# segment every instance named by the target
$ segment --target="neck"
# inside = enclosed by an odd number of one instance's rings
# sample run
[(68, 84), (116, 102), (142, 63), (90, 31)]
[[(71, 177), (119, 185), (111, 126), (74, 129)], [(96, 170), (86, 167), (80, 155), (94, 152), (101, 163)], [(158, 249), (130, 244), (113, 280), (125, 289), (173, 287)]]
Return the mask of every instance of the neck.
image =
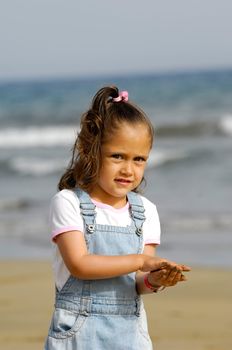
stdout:
[(113, 197), (106, 195), (108, 194), (102, 195), (102, 192), (100, 196), (96, 191), (91, 191), (89, 194), (92, 199), (96, 201), (101, 203), (106, 204), (115, 208), (115, 209), (119, 209), (124, 207), (126, 205), (127, 201), (127, 197)]

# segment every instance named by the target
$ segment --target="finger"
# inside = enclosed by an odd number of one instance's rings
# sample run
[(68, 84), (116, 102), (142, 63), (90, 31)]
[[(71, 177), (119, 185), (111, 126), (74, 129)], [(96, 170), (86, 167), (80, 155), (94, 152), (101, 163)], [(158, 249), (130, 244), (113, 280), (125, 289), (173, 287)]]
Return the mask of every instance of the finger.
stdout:
[(167, 277), (167, 275), (170, 273), (165, 269), (159, 269), (161, 270), (157, 270), (150, 273), (154, 281), (160, 280), (163, 279), (165, 280)]
[(176, 277), (174, 276), (178, 273), (182, 273), (182, 270), (176, 266), (171, 268), (168, 265), (168, 268), (164, 268), (159, 270), (152, 271), (153, 277), (156, 278), (163, 280), (161, 281), (166, 281), (167, 279), (171, 280)]
[(167, 279), (171, 281), (172, 280), (176, 278), (177, 275), (178, 277), (181, 273), (181, 271), (175, 267), (174, 269), (173, 267), (172, 271), (171, 269), (167, 277)]
[(155, 263), (154, 270), (153, 268), (151, 272), (153, 272), (161, 270), (169, 267), (169, 261), (168, 263), (165, 259), (164, 261), (156, 262)]
[(165, 269), (161, 269), (153, 272), (150, 272), (150, 280), (151, 280), (153, 284), (158, 285), (164, 285), (165, 281), (166, 283), (167, 276), (169, 273), (170, 272)]
[(182, 271), (187, 271), (185, 272), (190, 271), (191, 271), (191, 267), (184, 265), (180, 265), (180, 266), (182, 269)]
[(179, 281), (186, 281), (187, 280), (186, 276), (182, 274), (181, 276), (181, 280)]
[(169, 264), (170, 268), (178, 267), (179, 268), (183, 271), (191, 271), (191, 267), (188, 266), (184, 264), (178, 264), (175, 262), (171, 261), (167, 261)]
[(182, 267), (183, 265), (183, 267), (187, 265), (183, 264), (180, 264), (171, 260), (168, 260), (168, 259), (156, 256), (157, 259), (162, 263), (167, 264), (165, 265), (173, 267), (177, 266)]
[(168, 285), (174, 285), (182, 279), (182, 273), (179, 269), (175, 268), (173, 270), (172, 269), (166, 279), (166, 283), (168, 283)]
[(182, 273), (180, 275), (180, 280), (177, 282), (182, 282), (187, 280), (186, 276)]
[(173, 276), (177, 273), (182, 273), (182, 269), (177, 265), (178, 266), (175, 266), (169, 270), (169, 275), (172, 276)]

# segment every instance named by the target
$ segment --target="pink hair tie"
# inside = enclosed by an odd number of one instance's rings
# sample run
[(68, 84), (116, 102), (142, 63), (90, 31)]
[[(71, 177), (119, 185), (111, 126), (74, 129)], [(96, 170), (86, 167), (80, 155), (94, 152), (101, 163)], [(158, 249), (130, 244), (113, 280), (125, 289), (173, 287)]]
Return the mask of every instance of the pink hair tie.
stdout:
[(115, 102), (126, 101), (127, 103), (128, 99), (128, 92), (126, 91), (122, 91), (120, 92), (118, 97), (112, 99), (114, 103)]

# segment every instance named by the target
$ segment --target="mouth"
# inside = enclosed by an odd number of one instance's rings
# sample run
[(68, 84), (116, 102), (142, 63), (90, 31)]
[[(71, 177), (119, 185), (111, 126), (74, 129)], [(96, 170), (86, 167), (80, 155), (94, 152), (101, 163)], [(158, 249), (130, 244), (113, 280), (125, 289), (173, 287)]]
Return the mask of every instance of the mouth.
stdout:
[(133, 182), (131, 180), (120, 178), (116, 179), (115, 178), (115, 182), (116, 182), (120, 184), (130, 184)]

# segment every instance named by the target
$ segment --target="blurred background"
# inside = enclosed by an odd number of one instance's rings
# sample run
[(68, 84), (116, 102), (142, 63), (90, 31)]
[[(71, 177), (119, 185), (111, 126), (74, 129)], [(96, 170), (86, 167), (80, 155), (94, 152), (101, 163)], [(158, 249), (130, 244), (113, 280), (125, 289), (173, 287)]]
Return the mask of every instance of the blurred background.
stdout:
[(207, 0), (164, 2), (131, 0), (114, 2), (103, 0), (95, 2), (89, 0), (79, 3), (75, 1), (0, 1), (0, 40), (1, 44), (0, 69), (0, 258), (26, 258), (47, 259), (51, 255), (50, 234), (48, 224), (49, 201), (57, 189), (57, 183), (70, 159), (72, 145), (79, 127), (80, 116), (88, 107), (92, 97), (98, 89), (107, 84), (114, 84), (129, 91), (129, 97), (145, 110), (155, 126), (156, 138), (146, 173), (147, 185), (144, 192), (157, 206), (162, 226), (162, 243), (158, 254), (196, 266), (232, 267), (232, 217), (231, 212), (232, 180), (232, 47), (230, 43), (232, 2), (224, 0), (211, 2)]

